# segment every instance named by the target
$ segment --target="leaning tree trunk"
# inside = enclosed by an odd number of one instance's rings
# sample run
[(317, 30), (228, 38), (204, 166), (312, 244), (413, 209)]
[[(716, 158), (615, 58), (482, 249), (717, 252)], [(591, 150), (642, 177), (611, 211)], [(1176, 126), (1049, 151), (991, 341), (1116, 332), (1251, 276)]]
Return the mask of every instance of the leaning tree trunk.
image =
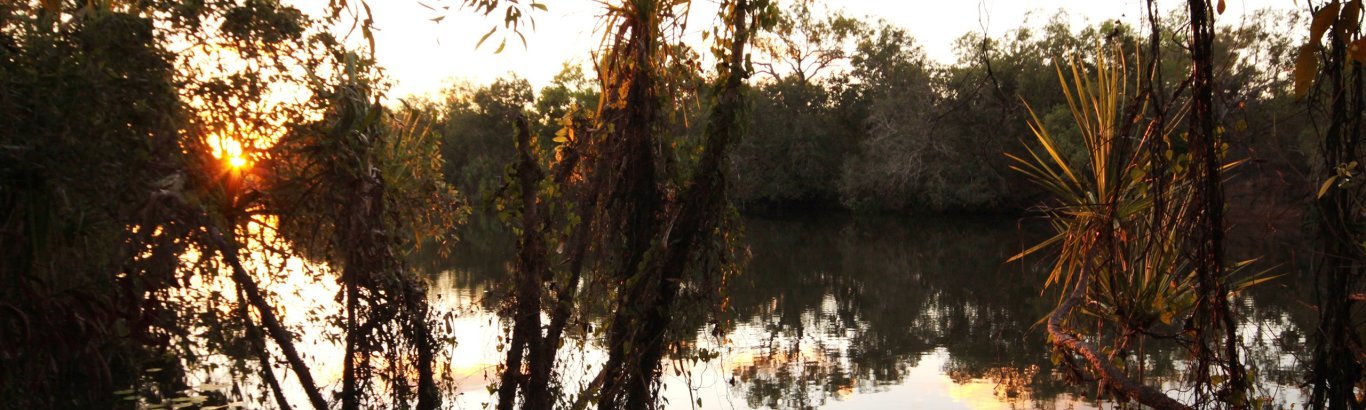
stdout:
[[(743, 105), (741, 89), (748, 74), (745, 68), (745, 51), (750, 33), (748, 0), (736, 0), (729, 22), (734, 31), (729, 49), (729, 61), (723, 74), (716, 104), (710, 115), (703, 152), (694, 178), (685, 190), (676, 212), (670, 219), (672, 228), (661, 242), (665, 244), (657, 266), (658, 273), (654, 291), (645, 293), (656, 295), (653, 305), (645, 307), (644, 325), (635, 336), (632, 346), (640, 346), (643, 350), (635, 371), (638, 375), (656, 375), (666, 347), (666, 333), (671, 323), (671, 310), (691, 258), (706, 245), (708, 237), (717, 227), (725, 205), (726, 180), (723, 170), (724, 160), (731, 144), (738, 136)], [(656, 399), (645, 383), (636, 383), (628, 396), (628, 409), (647, 409)]]
[[(619, 288), (616, 310), (608, 329), (608, 356), (599, 396), (599, 409), (610, 410), (620, 407), (623, 393), (644, 376), (634, 372), (631, 360), (635, 356), (627, 342), (639, 317), (637, 297), (628, 284), (648, 281), (641, 266), (659, 230), (663, 194), (660, 189), (655, 154), (657, 120), (660, 102), (655, 90), (657, 81), (652, 71), (654, 52), (659, 45), (657, 16), (654, 10), (643, 9), (637, 3), (632, 15), (623, 17), (627, 23), (620, 29), (629, 36), (609, 58), (618, 60), (606, 62), (604, 85), (604, 113), (599, 116), (611, 126), (612, 139), (606, 142), (605, 158), (607, 162), (605, 207), (613, 217), (605, 221), (610, 224), (619, 223), (621, 228), (611, 230), (625, 239), (615, 271), (610, 278)], [(625, 95), (616, 95), (621, 87), (625, 88)]]
[[(312, 376), (309, 368), (295, 348), (291, 334), (277, 318), (274, 309), (265, 298), (259, 287), (239, 261), (237, 244), (232, 240), (224, 237), (217, 227), (206, 225), (206, 230), (210, 241), (217, 249), (232, 271), (231, 277), (238, 288), (245, 296), (250, 305), (257, 311), (268, 335), (276, 342), (299, 381), (302, 388), (315, 410), (327, 410), (328, 406)], [(269, 363), (262, 363), (262, 366), (269, 366)], [(248, 316), (243, 320), (252, 320)]]
[(1080, 339), (1067, 330), (1063, 323), (1075, 308), (1083, 302), (1091, 282), (1090, 271), (1080, 271), (1076, 285), (1064, 301), (1047, 317), (1047, 329), (1050, 339), (1054, 345), (1064, 350), (1077, 353), (1084, 358), (1102, 383), (1113, 390), (1146, 406), (1160, 410), (1188, 410), (1193, 408), (1174, 399), (1153, 387), (1142, 384), (1127, 377), (1124, 372), (1114, 367), (1109, 357), (1105, 355), (1093, 344)]

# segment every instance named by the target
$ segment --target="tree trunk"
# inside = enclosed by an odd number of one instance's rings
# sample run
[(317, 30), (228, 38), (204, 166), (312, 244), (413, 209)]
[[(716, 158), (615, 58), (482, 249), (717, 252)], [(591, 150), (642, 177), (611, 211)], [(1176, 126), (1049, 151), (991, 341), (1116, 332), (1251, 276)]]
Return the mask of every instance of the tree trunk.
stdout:
[[(1353, 302), (1350, 296), (1355, 288), (1366, 258), (1356, 241), (1362, 237), (1360, 229), (1361, 220), (1354, 204), (1353, 191), (1346, 187), (1336, 187), (1317, 200), (1320, 232), (1324, 248), (1319, 270), (1321, 287), (1317, 289), (1320, 319), (1313, 362), (1311, 404), (1314, 409), (1339, 409), (1360, 408), (1354, 389), (1363, 376), (1354, 348), (1360, 345), (1352, 316)], [(1348, 64), (1346, 42), (1336, 24), (1328, 31), (1331, 44), (1323, 77), (1329, 81), (1331, 102), (1329, 121), (1323, 144), (1323, 179), (1337, 176), (1336, 167), (1357, 160), (1360, 139), (1363, 95), (1361, 67), (1357, 64), (1352, 71), (1352, 81), (1348, 81), (1344, 68)]]
[(516, 173), (520, 187), (522, 211), (521, 235), (518, 246), (518, 264), (514, 279), (516, 305), (514, 311), (514, 325), (512, 338), (498, 394), (498, 410), (511, 410), (514, 406), (517, 388), (525, 384), (526, 408), (549, 408), (548, 379), (537, 379), (537, 386), (529, 383), (529, 374), (523, 371), (523, 359), (525, 354), (530, 364), (539, 364), (548, 361), (547, 352), (542, 348), (541, 325), (541, 280), (548, 276), (538, 195), (542, 173), (532, 152), (530, 132), (525, 118), (518, 118), (516, 139), (518, 158)]
[(328, 410), (328, 405), (318, 389), (309, 369), (295, 348), (288, 330), (278, 321), (273, 308), (261, 293), (260, 289), (238, 260), (236, 243), (228, 241), (215, 226), (205, 226), (209, 238), (232, 269), (232, 278), (237, 287), (246, 295), (248, 301), (257, 311), (268, 333), (280, 348), (290, 366), (294, 370), (302, 388), (315, 410)]
[[(1192, 78), (1193, 104), (1189, 135), (1192, 148), (1192, 171), (1195, 176), (1197, 209), (1201, 211), (1197, 214), (1195, 267), (1197, 271), (1196, 338), (1196, 383), (1210, 382), (1209, 371), (1210, 361), (1217, 359), (1217, 354), (1210, 350), (1208, 328), (1222, 329), (1224, 337), (1223, 348), (1223, 360), (1228, 380), (1222, 399), (1235, 408), (1247, 408), (1247, 391), (1245, 371), (1240, 361), (1236, 323), (1227, 302), (1228, 292), (1224, 285), (1225, 277), (1223, 243), (1224, 229), (1222, 212), (1224, 207), (1221, 183), (1219, 150), (1222, 142), (1216, 132), (1213, 104), (1213, 64), (1212, 49), (1214, 30), (1212, 8), (1207, 0), (1190, 0), (1188, 4), (1191, 18), (1192, 38)], [(1198, 403), (1201, 389), (1197, 388)]]

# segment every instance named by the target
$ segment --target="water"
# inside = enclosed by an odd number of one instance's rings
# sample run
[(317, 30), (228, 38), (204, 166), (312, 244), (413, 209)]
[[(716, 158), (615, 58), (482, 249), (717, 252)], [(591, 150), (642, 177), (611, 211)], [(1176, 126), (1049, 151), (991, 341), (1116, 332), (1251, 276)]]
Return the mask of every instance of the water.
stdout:
[[(1055, 304), (1057, 295), (1040, 290), (1044, 275), (1034, 262), (1004, 264), (1005, 260), (1042, 237), (1043, 230), (1008, 219), (937, 218), (933, 219), (857, 218), (842, 216), (808, 216), (792, 219), (745, 219), (743, 244), (749, 256), (729, 286), (729, 329), (718, 338), (699, 328), (695, 346), (720, 352), (720, 357), (708, 363), (668, 363), (662, 393), (670, 408), (687, 408), (701, 400), (703, 408), (1095, 408), (1095, 386), (1068, 383), (1065, 369), (1053, 365), (1039, 321)], [(464, 242), (449, 259), (426, 258), (418, 265), (435, 277), (437, 303), (461, 313), (455, 324), (459, 343), (452, 355), (460, 394), (453, 404), (459, 408), (478, 408), (491, 401), (486, 389), (502, 356), (496, 346), (503, 322), (493, 313), (514, 254), (510, 237), (478, 222), (465, 230)], [(1230, 254), (1237, 257), (1264, 256), (1258, 267), (1276, 266), (1285, 277), (1239, 296), (1237, 303), (1244, 318), (1240, 331), (1263, 395), (1279, 407), (1300, 402), (1306, 327), (1314, 313), (1306, 307), (1294, 251), (1300, 242), (1259, 232), (1235, 233), (1230, 238)], [(559, 370), (569, 391), (596, 372), (602, 357), (599, 341), (590, 336), (566, 345)], [(1149, 381), (1169, 382), (1182, 375), (1185, 352), (1156, 342), (1147, 348)]]

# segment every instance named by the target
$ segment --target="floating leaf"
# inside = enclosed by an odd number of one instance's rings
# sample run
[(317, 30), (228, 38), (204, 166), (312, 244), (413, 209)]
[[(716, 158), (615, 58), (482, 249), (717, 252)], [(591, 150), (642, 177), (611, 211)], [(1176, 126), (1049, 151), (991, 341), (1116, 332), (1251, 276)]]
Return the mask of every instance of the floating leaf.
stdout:
[(196, 387), (200, 390), (224, 390), (232, 387), (231, 385), (222, 383), (206, 383), (208, 384), (203, 384)]
[(1316, 43), (1312, 42), (1301, 47), (1297, 56), (1294, 71), (1294, 91), (1297, 98), (1302, 98), (1308, 91), (1318, 70), (1318, 61), (1317, 52), (1320, 46)]
[(1218, 4), (1217, 5), (1217, 12), (1218, 14), (1222, 14), (1224, 13), (1226, 9), (1226, 5), (1225, 0), (1219, 0)]

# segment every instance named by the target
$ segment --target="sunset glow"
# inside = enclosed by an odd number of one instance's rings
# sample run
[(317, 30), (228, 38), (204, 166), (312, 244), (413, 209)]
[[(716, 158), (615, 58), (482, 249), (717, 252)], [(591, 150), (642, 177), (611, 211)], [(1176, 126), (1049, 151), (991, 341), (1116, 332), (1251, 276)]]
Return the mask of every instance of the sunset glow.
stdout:
[(242, 142), (232, 137), (221, 137), (217, 135), (210, 135), (207, 140), (208, 144), (212, 150), (211, 154), (216, 158), (224, 161), (232, 169), (237, 170), (248, 168), (251, 163), (244, 151)]

